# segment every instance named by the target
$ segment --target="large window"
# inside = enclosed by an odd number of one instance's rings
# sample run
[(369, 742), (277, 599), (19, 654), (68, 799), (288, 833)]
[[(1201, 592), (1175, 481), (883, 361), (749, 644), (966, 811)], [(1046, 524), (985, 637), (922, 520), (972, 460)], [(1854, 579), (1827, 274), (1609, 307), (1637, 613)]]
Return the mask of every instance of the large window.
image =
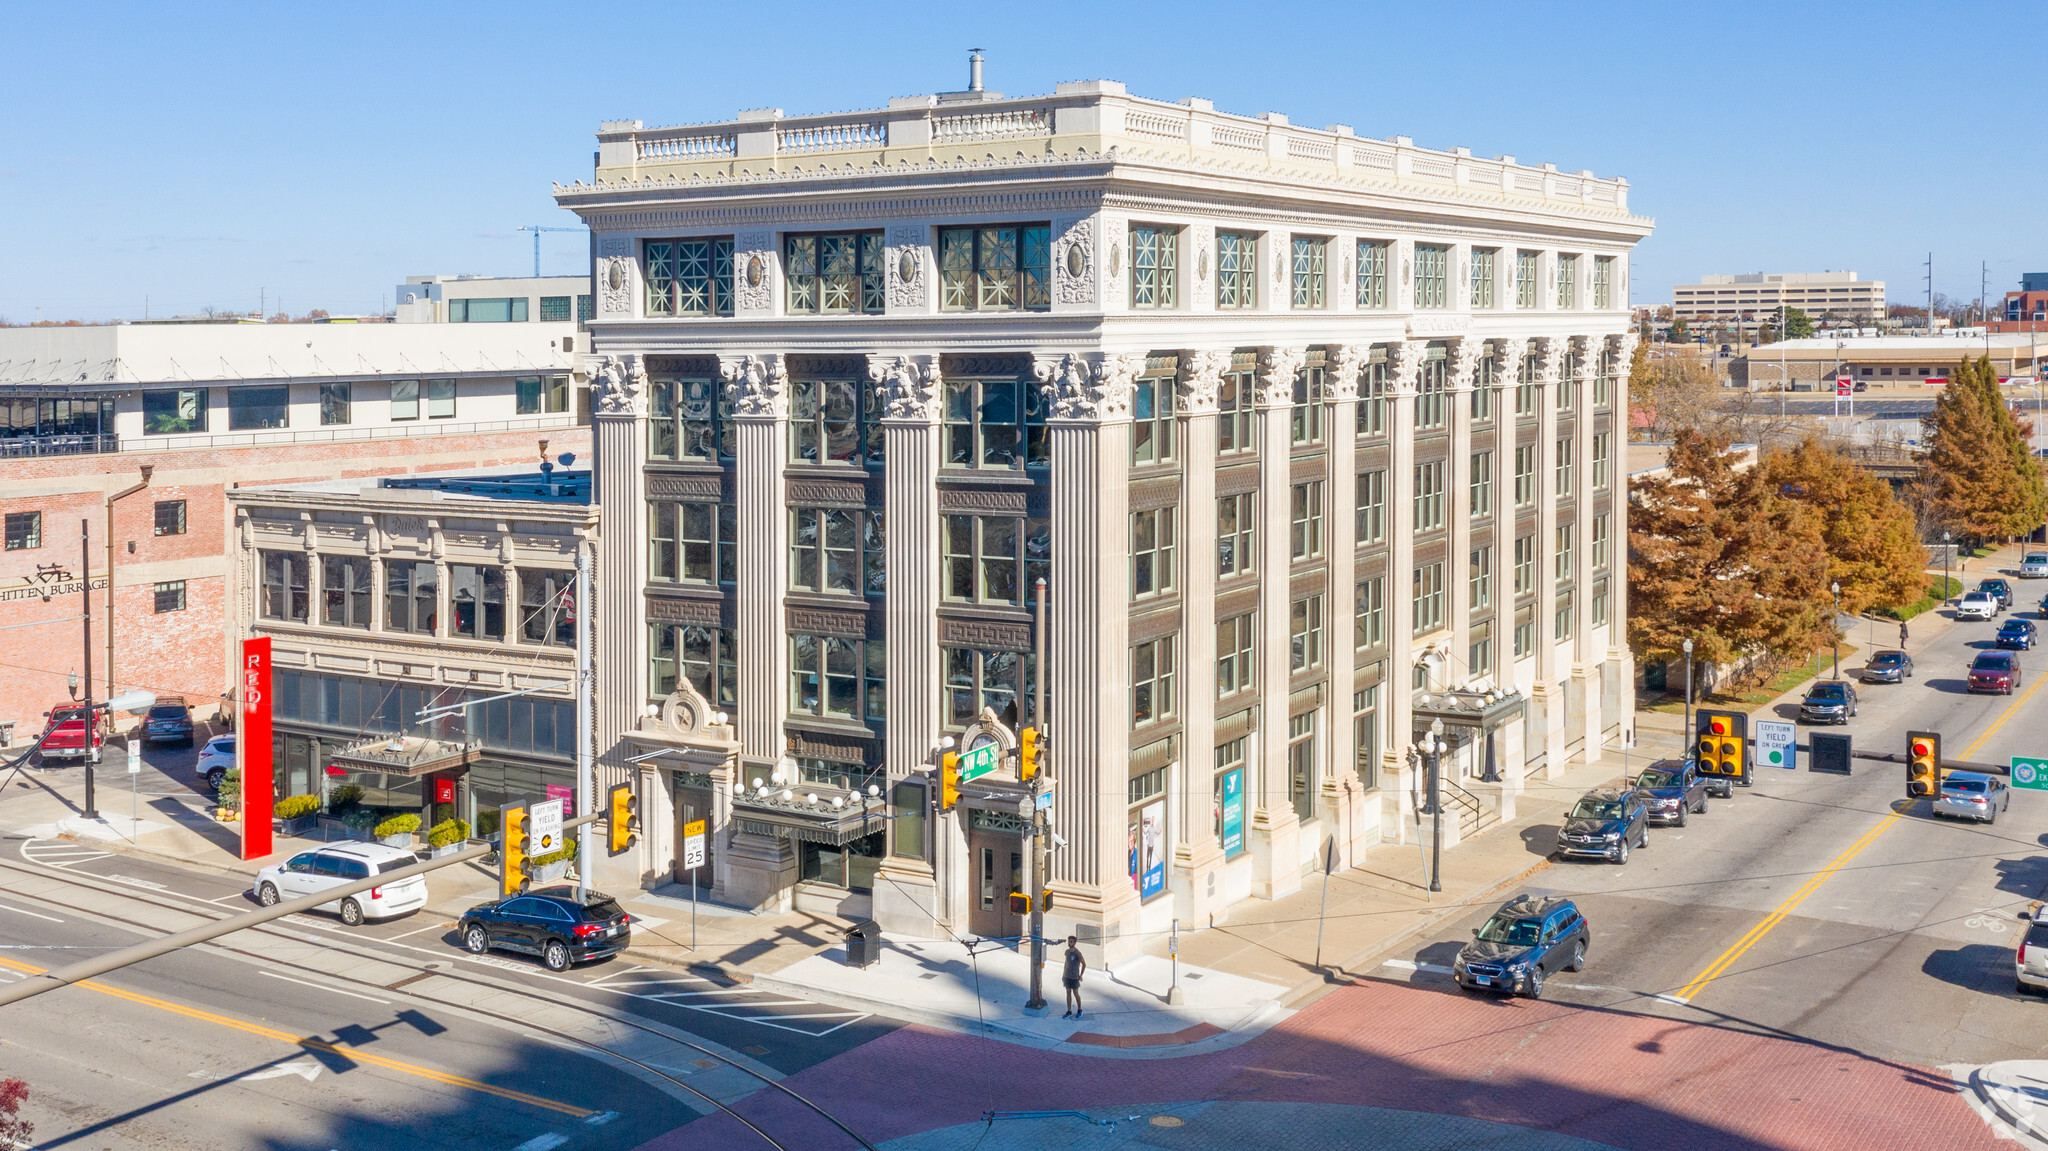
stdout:
[(289, 410), (289, 387), (284, 385), (268, 386), (243, 386), (228, 389), (229, 429), (233, 431), (280, 429), (288, 426)]
[(154, 515), (153, 534), (157, 536), (171, 536), (187, 534), (188, 526), (186, 499), (156, 501), (154, 505)]
[(457, 381), (453, 379), (434, 379), (425, 381), (423, 389), (426, 403), (426, 413), (429, 419), (446, 419), (456, 417)]
[(664, 697), (676, 690), (680, 679), (687, 678), (707, 700), (720, 707), (731, 708), (737, 705), (736, 643), (733, 630), (714, 626), (652, 623), (650, 627), (650, 690), (655, 697)]
[(1533, 614), (1533, 605), (1524, 605), (1516, 610), (1514, 619), (1513, 644), (1513, 653), (1518, 659), (1533, 654), (1535, 647), (1535, 630)]
[(1413, 471), (1415, 489), (1414, 500), (1414, 531), (1423, 532), (1441, 529), (1445, 522), (1445, 485), (1446, 461), (1432, 461), (1415, 465)]
[(1287, 746), (1289, 799), (1297, 815), (1304, 820), (1314, 818), (1317, 787), (1315, 772), (1315, 712), (1310, 712), (1289, 719), (1289, 740)]
[(1614, 258), (1606, 256), (1596, 256), (1593, 263), (1592, 288), (1593, 299), (1592, 306), (1596, 309), (1609, 309), (1612, 305), (1612, 286)]
[(346, 425), (351, 423), (351, 386), (347, 381), (323, 383), (319, 386), (320, 420), (322, 426)]
[(1304, 367), (1298, 372), (1292, 386), (1292, 400), (1290, 434), (1291, 442), (1296, 445), (1322, 443), (1324, 436), (1323, 431), (1326, 378), (1326, 368), (1320, 359)]
[(563, 413), (569, 411), (569, 377), (563, 374), (544, 377), (515, 377), (515, 414), (528, 415)]
[(1415, 308), (1423, 310), (1439, 310), (1448, 307), (1449, 249), (1446, 245), (1416, 244), (1414, 251), (1415, 287)]
[(1489, 546), (1473, 549), (1470, 553), (1468, 568), (1468, 582), (1469, 608), (1476, 610), (1491, 607), (1493, 598), (1493, 549)]
[(450, 323), (525, 322), (529, 319), (527, 297), (509, 297), (505, 298), (484, 298), (452, 299), (447, 302), (448, 319)]
[(1375, 577), (1357, 582), (1355, 589), (1355, 614), (1354, 647), (1361, 651), (1379, 647), (1386, 643), (1384, 577)]
[(1560, 378), (1556, 386), (1554, 401), (1556, 410), (1563, 412), (1573, 409), (1579, 368), (1577, 355), (1568, 348), (1562, 356)]
[(1256, 569), (1256, 493), (1243, 493), (1220, 497), (1217, 502), (1218, 512), (1218, 573), (1222, 578), (1249, 573)]
[(1493, 653), (1492, 620), (1484, 620), (1473, 624), (1468, 641), (1467, 670), (1472, 677), (1490, 677), (1494, 670)]
[(1517, 596), (1533, 593), (1535, 589), (1535, 537), (1531, 535), (1521, 535), (1514, 540), (1513, 590)]
[(1554, 534), (1554, 568), (1556, 581), (1561, 584), (1572, 580), (1574, 573), (1574, 546), (1575, 528), (1570, 525), (1556, 527)]
[(1248, 309), (1257, 307), (1257, 235), (1249, 233), (1218, 232), (1216, 239), (1217, 249), (1217, 308), (1233, 310)]
[(1175, 456), (1175, 381), (1171, 376), (1144, 377), (1134, 383), (1133, 394), (1132, 463), (1136, 465), (1170, 462)]
[(884, 684), (886, 669), (885, 647), (880, 639), (859, 640), (830, 636), (795, 634), (790, 635), (791, 713), (851, 720), (884, 720), (886, 696)]
[(420, 418), (423, 406), (426, 417), (435, 419), (452, 418), (456, 415), (456, 381), (452, 379), (395, 381), (391, 384), (390, 419), (394, 421), (406, 421)]
[(1131, 697), (1132, 723), (1134, 727), (1172, 716), (1176, 711), (1174, 688), (1175, 641), (1173, 636), (1131, 645), (1132, 680)]
[(1130, 517), (1131, 529), (1131, 592), (1134, 598), (1155, 595), (1172, 590), (1176, 584), (1175, 571), (1175, 509), (1170, 507), (1132, 513)]
[(853, 595), (882, 595), (886, 586), (884, 521), (881, 511), (801, 507), (791, 509), (790, 550), (790, 586), (796, 590)]
[[(946, 726), (958, 729), (973, 722), (984, 708), (993, 710), (1002, 722), (1014, 729), (1032, 723), (1035, 658), (1025, 653), (942, 647), (945, 681), (943, 687)], [(1051, 692), (1047, 692), (1047, 705), (1051, 707)]]
[[(263, 595), (262, 618), (304, 623), (308, 621), (309, 596), (308, 585), (308, 558), (303, 552), (261, 551), (260, 556)], [(12, 548), (12, 522), (10, 517), (9, 534)]]
[(1474, 248), (1471, 252), (1470, 279), (1470, 306), (1474, 309), (1492, 309), (1495, 305), (1495, 269), (1498, 250), (1490, 248)]
[(943, 229), (939, 231), (940, 300), (942, 309), (991, 311), (1046, 310), (1050, 305), (1049, 228), (1045, 224)]
[(1447, 426), (1449, 409), (1448, 386), (1448, 366), (1444, 348), (1439, 344), (1428, 349), (1420, 366), (1418, 377), (1418, 393), (1416, 403), (1416, 427), (1418, 431), (1441, 429)]
[(1520, 417), (1534, 417), (1537, 413), (1538, 382), (1540, 371), (1540, 357), (1533, 352), (1522, 356), (1518, 372), (1515, 402), (1515, 416)]
[(791, 457), (792, 462), (827, 463), (880, 462), (883, 457), (883, 431), (872, 405), (873, 390), (851, 380), (796, 380), (791, 385), (790, 421)]
[(946, 438), (946, 466), (1010, 468), (1048, 463), (1049, 457), (1042, 401), (1037, 387), (1028, 388), (1015, 379), (946, 380), (945, 385), (944, 431)]
[(737, 527), (735, 506), (731, 503), (654, 501), (650, 505), (650, 580), (657, 582), (673, 582), (730, 584), (736, 582)]
[(1572, 309), (1577, 307), (1576, 296), (1578, 257), (1574, 255), (1561, 254), (1556, 259), (1557, 308), (1562, 309)]
[(504, 569), (495, 566), (454, 564), (449, 567), (450, 636), (482, 641), (501, 641), (506, 637), (505, 626), (506, 581)]
[(1050, 523), (1049, 519), (951, 514), (944, 516), (944, 597), (951, 600), (1010, 606), (1035, 602), (1035, 582), (1044, 577), (1050, 586)]
[(563, 295), (561, 296), (544, 296), (540, 298), (540, 320), (544, 322), (566, 322), (572, 319), (571, 296)]
[(1473, 421), (1478, 422), (1490, 421), (1494, 415), (1495, 362), (1491, 346), (1483, 344), (1475, 372), (1475, 385), (1471, 393), (1470, 414)]
[(1610, 484), (1610, 458), (1612, 433), (1601, 432), (1594, 435), (1592, 441), (1592, 487), (1597, 490), (1605, 490)]
[(1321, 666), (1323, 661), (1323, 597), (1319, 593), (1292, 600), (1290, 607), (1290, 669), (1297, 672)]
[(1177, 307), (1177, 264), (1178, 234), (1176, 230), (1152, 226), (1134, 226), (1130, 229), (1131, 277), (1131, 307), (1135, 309), (1169, 309)]
[(1568, 589), (1559, 593), (1555, 604), (1554, 627), (1554, 638), (1560, 640), (1570, 639), (1574, 633), (1574, 603), (1572, 591)]
[(1446, 591), (1444, 583), (1444, 565), (1441, 561), (1417, 566), (1412, 574), (1413, 635), (1423, 635), (1444, 625)]
[(431, 562), (408, 562), (386, 561), (385, 566), (386, 630), (432, 635), (436, 626), (438, 591), (436, 565)]
[(186, 580), (157, 582), (153, 586), (153, 605), (154, 613), (159, 614), (185, 610), (187, 605), (186, 592)]
[(1603, 514), (1594, 517), (1592, 523), (1591, 540), (1590, 571), (1605, 571), (1608, 566), (1610, 539), (1609, 528), (1609, 517)]
[(1356, 530), (1358, 545), (1364, 545), (1385, 542), (1385, 470), (1358, 473), (1357, 482)]
[(388, 420), (394, 421), (410, 421), (420, 418), (420, 382), (416, 380), (401, 380), (391, 382)]
[(880, 232), (791, 235), (785, 238), (786, 311), (793, 314), (881, 314), (885, 308), (883, 238)]
[(146, 435), (197, 433), (206, 432), (209, 403), (209, 389), (148, 390), (142, 393), (143, 429)]
[(1360, 437), (1375, 437), (1385, 434), (1387, 403), (1386, 396), (1390, 373), (1386, 345), (1376, 344), (1371, 347), (1360, 379), (1357, 432)]
[(322, 555), (322, 622), (328, 625), (367, 629), (371, 627), (374, 596), (371, 559), (367, 556)]
[(1247, 613), (1219, 621), (1216, 626), (1217, 658), (1217, 696), (1221, 698), (1256, 688), (1256, 622), (1255, 613)]
[(1315, 558), (1323, 554), (1323, 485), (1321, 480), (1292, 485), (1290, 497), (1290, 557), (1297, 561)]
[(1389, 257), (1391, 245), (1386, 241), (1360, 240), (1357, 246), (1356, 306), (1361, 309), (1385, 309), (1388, 305)]
[(1218, 455), (1253, 453), (1257, 448), (1255, 429), (1255, 372), (1248, 368), (1225, 373), (1219, 388)]
[[(1592, 400), (1594, 408), (1606, 408), (1612, 404), (1616, 357), (1611, 351), (1604, 348), (1596, 355), (1596, 371), (1593, 383), (1593, 396)], [(1870, 369), (1864, 368), (1864, 374), (1868, 375)]]
[(1376, 788), (1379, 748), (1378, 699), (1379, 689), (1377, 685), (1353, 693), (1355, 764), (1358, 777), (1366, 789)]
[[(1247, 742), (1243, 736), (1214, 748), (1215, 765), (1212, 803), (1214, 832), (1217, 844), (1223, 848), (1227, 857), (1234, 858), (1247, 850), (1243, 834), (1243, 781), (1246, 764)], [(1233, 809), (1233, 815), (1226, 818), (1226, 806)]]
[(1516, 308), (1521, 309), (1535, 309), (1538, 305), (1539, 251), (1520, 250), (1516, 253), (1515, 276)]
[(1568, 437), (1555, 440), (1555, 448), (1557, 453), (1554, 470), (1555, 490), (1560, 498), (1570, 496), (1574, 491), (1574, 478), (1575, 442), (1574, 438)]
[(1598, 626), (1609, 623), (1608, 591), (1607, 580), (1603, 578), (1594, 582), (1590, 608), (1592, 626)]
[(1492, 501), (1492, 451), (1473, 453), (1470, 462), (1471, 473), (1470, 490), (1470, 514), (1474, 519), (1490, 516), (1493, 510)]
[(706, 237), (702, 238), (646, 241), (644, 248), (647, 314), (651, 316), (729, 316), (733, 314), (734, 247), (731, 237)]
[(658, 379), (651, 382), (650, 457), (659, 460), (712, 460), (734, 457), (731, 429), (732, 402), (715, 379)]
[(1514, 497), (1515, 507), (1530, 507), (1535, 503), (1535, 487), (1536, 449), (1534, 445), (1519, 445), (1515, 448)]
[(567, 647), (574, 647), (577, 605), (575, 601), (573, 572), (566, 571), (519, 568), (521, 639), (525, 642)]
[(1298, 309), (1320, 309), (1326, 305), (1326, 292), (1327, 239), (1318, 237), (1296, 237), (1292, 237), (1291, 305)]

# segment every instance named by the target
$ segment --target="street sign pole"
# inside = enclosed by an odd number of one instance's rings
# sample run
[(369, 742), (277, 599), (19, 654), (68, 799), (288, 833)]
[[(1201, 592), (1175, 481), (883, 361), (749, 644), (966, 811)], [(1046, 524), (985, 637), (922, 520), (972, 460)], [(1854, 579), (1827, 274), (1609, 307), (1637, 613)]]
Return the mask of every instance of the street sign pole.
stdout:
[(130, 737), (127, 750), (127, 770), (131, 784), (131, 828), (130, 835), (131, 843), (135, 841), (139, 815), (139, 802), (138, 795), (141, 764), (141, 735)]
[(1035, 667), (1032, 722), (1037, 727), (1039, 736), (1038, 753), (1043, 759), (1032, 781), (1033, 813), (1032, 879), (1033, 886), (1029, 920), (1030, 950), (1028, 1011), (1049, 1011), (1043, 992), (1043, 970), (1046, 952), (1044, 933), (1044, 904), (1048, 883), (1050, 824), (1049, 804), (1044, 802), (1050, 783), (1048, 772), (1051, 750), (1046, 738), (1048, 727), (1045, 711), (1045, 685), (1049, 669), (1046, 664), (1047, 581), (1042, 576), (1035, 581), (1036, 605), (1034, 628)]
[(691, 951), (696, 949), (696, 929), (698, 890), (697, 871), (706, 861), (706, 820), (690, 820), (684, 824), (683, 865), (689, 872), (691, 893)]

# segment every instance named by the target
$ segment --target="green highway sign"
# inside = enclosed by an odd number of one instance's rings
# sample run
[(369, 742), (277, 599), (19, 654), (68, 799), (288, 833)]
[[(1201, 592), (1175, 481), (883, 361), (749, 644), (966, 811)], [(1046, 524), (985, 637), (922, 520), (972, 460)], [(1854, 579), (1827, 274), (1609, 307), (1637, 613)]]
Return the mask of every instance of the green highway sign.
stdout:
[(2048, 758), (2013, 757), (2010, 762), (2011, 787), (2017, 789), (2048, 790)]
[(963, 783), (993, 772), (1000, 762), (1001, 754), (1001, 745), (993, 740), (962, 752), (958, 761), (959, 779)]

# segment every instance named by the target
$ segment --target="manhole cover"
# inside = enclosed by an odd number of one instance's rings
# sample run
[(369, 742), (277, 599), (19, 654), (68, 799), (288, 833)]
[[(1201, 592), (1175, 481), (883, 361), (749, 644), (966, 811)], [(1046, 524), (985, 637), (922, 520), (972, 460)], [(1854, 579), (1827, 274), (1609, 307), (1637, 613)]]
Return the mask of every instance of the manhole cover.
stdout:
[(1176, 1128), (1184, 1125), (1184, 1120), (1176, 1116), (1168, 1115), (1155, 1115), (1150, 1118), (1149, 1123), (1155, 1127), (1168, 1128)]
[(741, 1049), (744, 1053), (757, 1056), (767, 1053), (769, 1049), (763, 1046), (749, 1046)]

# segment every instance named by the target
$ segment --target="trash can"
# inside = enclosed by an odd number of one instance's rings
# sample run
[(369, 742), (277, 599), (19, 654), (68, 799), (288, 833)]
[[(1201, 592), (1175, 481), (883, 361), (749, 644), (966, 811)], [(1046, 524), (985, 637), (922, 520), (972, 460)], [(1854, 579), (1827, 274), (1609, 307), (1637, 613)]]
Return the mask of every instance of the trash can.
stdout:
[(861, 919), (843, 931), (846, 951), (846, 964), (851, 967), (862, 968), (879, 962), (882, 939), (880, 925), (871, 919)]

